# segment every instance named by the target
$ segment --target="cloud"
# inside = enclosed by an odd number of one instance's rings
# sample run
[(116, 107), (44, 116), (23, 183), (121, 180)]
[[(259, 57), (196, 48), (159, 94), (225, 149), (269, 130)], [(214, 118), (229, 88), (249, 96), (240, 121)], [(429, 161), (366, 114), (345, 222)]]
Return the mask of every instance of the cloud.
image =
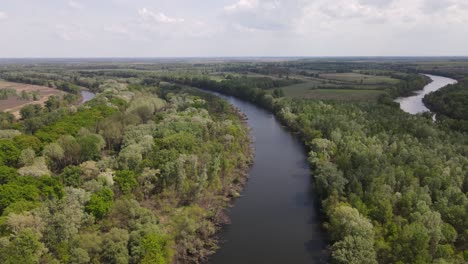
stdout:
[(56, 35), (63, 40), (70, 41), (74, 41), (87, 40), (91, 39), (91, 36), (82, 26), (78, 25), (71, 25), (59, 24), (55, 26), (56, 30)]
[(160, 23), (171, 24), (182, 23), (186, 20), (182, 18), (177, 18), (168, 16), (165, 14), (161, 12), (157, 13), (151, 11), (146, 8), (141, 8), (143, 9), (138, 10), (138, 13), (141, 18), (147, 20), (152, 20)]
[(238, 2), (224, 7), (224, 13), (223, 18), (228, 24), (230, 28), (242, 32), (271, 31), (285, 31), (290, 29), (294, 19), (300, 13), (300, 9), (302, 8), (301, 0), (239, 0)]
[(8, 15), (4, 12), (0, 11), (0, 20), (3, 20), (8, 18)]
[(129, 34), (129, 29), (127, 27), (119, 25), (112, 25), (104, 28), (104, 31), (117, 34), (125, 35)]
[[(219, 26), (199, 19), (194, 18), (188, 19), (169, 16), (162, 12), (155, 12), (145, 8), (138, 9), (138, 16), (139, 18), (130, 30), (134, 34), (146, 35), (151, 34), (147, 37), (154, 37), (152, 38), (160, 37), (183, 38), (188, 38), (186, 37), (195, 38), (208, 37), (213, 35), (220, 31)], [(145, 32), (139, 32), (143, 30)]]
[(81, 3), (74, 0), (70, 0), (68, 3), (69, 7), (73, 8), (74, 9), (83, 9), (84, 7), (85, 6)]
[(247, 10), (256, 8), (258, 6), (259, 2), (258, 0), (239, 0), (239, 1), (231, 5), (228, 5), (224, 7), (224, 10), (230, 12), (241, 10)]

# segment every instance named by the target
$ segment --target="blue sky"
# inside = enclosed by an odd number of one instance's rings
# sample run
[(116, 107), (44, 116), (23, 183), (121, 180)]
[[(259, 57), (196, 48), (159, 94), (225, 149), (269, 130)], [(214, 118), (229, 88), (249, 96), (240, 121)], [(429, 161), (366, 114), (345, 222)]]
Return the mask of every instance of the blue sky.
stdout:
[(408, 55), (415, 56), (468, 55), (468, 1), (464, 0), (98, 0), (0, 0), (0, 57), (153, 57), (248, 56), (389, 56)]

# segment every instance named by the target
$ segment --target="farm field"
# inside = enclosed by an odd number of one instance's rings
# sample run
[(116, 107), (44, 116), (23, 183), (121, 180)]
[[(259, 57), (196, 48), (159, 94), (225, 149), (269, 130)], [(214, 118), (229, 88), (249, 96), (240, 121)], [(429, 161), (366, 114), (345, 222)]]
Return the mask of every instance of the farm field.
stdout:
[(325, 100), (352, 101), (376, 101), (379, 96), (384, 93), (384, 91), (374, 90), (343, 89), (313, 89), (307, 88), (306, 84), (299, 84), (297, 85), (291, 86), (283, 88), (285, 95), (289, 97), (302, 98)]
[[(24, 84), (2, 81), (0, 81), (0, 90), (5, 89), (12, 89), (16, 91), (17, 95), (13, 95), (8, 97), (8, 99), (0, 100), (0, 111), (12, 113), (18, 119), (20, 116), (19, 112), (22, 107), (29, 104), (39, 104), (43, 106), (49, 97), (54, 95), (63, 96), (65, 92), (55, 89), (43, 86)], [(17, 96), (23, 92), (23, 91), (28, 93), (37, 92), (38, 96), (37, 100), (29, 99), (30, 100), (25, 100)]]
[(350, 73), (329, 73), (319, 74), (320, 78), (328, 79), (333, 80), (339, 81), (356, 83), (363, 84), (393, 84), (398, 82), (399, 80), (390, 77), (384, 76), (379, 76), (369, 75), (352, 72)]

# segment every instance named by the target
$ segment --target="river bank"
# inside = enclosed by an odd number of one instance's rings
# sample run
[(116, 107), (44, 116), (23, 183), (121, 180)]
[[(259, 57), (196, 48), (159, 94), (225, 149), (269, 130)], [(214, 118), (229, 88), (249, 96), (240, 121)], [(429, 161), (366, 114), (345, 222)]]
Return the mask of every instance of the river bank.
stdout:
[(423, 99), (426, 95), (430, 93), (438, 90), (448, 85), (457, 83), (457, 81), (451, 78), (433, 75), (427, 74), (423, 74), (428, 77), (433, 81), (427, 85), (421, 91), (416, 91), (414, 95), (407, 97), (399, 97), (394, 101), (400, 104), (400, 108), (404, 111), (411, 114), (416, 114), (431, 111), (424, 105)]
[[(228, 101), (243, 112), (248, 118), (248, 124), (251, 128), (255, 153), (254, 163), (250, 171), (249, 180), (240, 198), (235, 200), (234, 206), (227, 211), (231, 224), (225, 226), (219, 235), (221, 242), (221, 247), (207, 263), (325, 263), (327, 258), (326, 249), (326, 236), (321, 228), (320, 216), (316, 207), (317, 201), (313, 192), (309, 168), (306, 156), (306, 151), (299, 140), (295, 137), (270, 113), (250, 103), (231, 97), (214, 93)], [(271, 252), (283, 252), (278, 255)]]

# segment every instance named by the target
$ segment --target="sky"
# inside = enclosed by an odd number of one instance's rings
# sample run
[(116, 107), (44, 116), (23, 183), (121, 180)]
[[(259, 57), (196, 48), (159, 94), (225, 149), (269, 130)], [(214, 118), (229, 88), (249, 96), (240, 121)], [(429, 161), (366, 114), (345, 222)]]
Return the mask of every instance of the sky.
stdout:
[(468, 0), (0, 0), (0, 57), (6, 58), (25, 57), (225, 57), (248, 56), (468, 56)]

